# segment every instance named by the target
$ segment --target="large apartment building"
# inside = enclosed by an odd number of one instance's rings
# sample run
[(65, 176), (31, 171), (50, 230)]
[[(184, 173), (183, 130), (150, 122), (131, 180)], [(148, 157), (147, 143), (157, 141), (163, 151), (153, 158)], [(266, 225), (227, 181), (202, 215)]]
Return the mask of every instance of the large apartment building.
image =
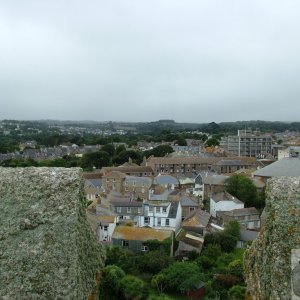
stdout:
[(261, 158), (265, 158), (266, 156), (271, 154), (272, 150), (272, 136), (267, 134), (263, 135), (256, 131), (254, 133), (250, 130), (238, 130), (238, 134), (229, 136), (221, 141), (221, 146), (227, 150), (232, 154), (238, 156), (243, 156)]

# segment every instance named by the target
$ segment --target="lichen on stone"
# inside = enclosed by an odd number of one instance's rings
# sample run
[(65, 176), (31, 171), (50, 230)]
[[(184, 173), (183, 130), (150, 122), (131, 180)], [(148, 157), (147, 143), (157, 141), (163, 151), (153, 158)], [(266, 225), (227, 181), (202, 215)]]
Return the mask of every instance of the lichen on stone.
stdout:
[(98, 243), (87, 222), (85, 212), (85, 200), (83, 192), (82, 170), (78, 168), (71, 169), (57, 168), (0, 168), (0, 299), (87, 299), (94, 289), (97, 275), (103, 266), (104, 258), (104, 251)]
[(272, 299), (291, 299), (292, 292), (291, 283), (291, 253), (292, 249), (300, 249), (300, 183), (299, 178), (282, 177), (268, 180), (267, 187), (267, 194), (265, 211), (266, 217), (265, 227), (261, 231), (258, 239), (253, 242), (250, 248), (246, 250), (244, 260), (244, 267), (245, 277), (248, 289), (252, 296), (252, 299), (261, 300)]

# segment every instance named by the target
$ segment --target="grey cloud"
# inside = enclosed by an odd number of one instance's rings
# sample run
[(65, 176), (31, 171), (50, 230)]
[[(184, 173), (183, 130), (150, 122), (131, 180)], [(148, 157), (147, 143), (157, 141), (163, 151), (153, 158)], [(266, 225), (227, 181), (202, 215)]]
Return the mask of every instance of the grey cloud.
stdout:
[(300, 107), (298, 82), (300, 58), (300, 42), (297, 37), (300, 29), (300, 20), (298, 16), (300, 5), (298, 1), (220, 1), (202, 0), (178, 1), (174, 0), (158, 1), (77, 1), (0, 1), (0, 105), (0, 118), (35, 119), (47, 118), (140, 121), (149, 121), (168, 117), (179, 121), (202, 122), (260, 119), (269, 120), (297, 120)]

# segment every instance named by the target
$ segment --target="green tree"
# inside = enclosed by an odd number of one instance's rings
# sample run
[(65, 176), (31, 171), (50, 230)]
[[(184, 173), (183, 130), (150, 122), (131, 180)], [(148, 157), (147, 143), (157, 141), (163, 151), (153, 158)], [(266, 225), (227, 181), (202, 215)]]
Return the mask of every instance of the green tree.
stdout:
[(196, 264), (197, 262), (198, 266), (205, 270), (211, 269), (212, 267), (216, 266), (216, 261), (212, 258), (208, 256), (204, 255), (199, 256), (196, 260)]
[(163, 292), (167, 285), (167, 279), (165, 274), (161, 273), (154, 275), (151, 280), (151, 285), (155, 288), (156, 288), (159, 294), (163, 293)]
[(232, 274), (240, 277), (243, 278), (243, 263), (240, 259), (236, 259), (229, 263), (228, 268), (230, 273)]
[(101, 300), (115, 300), (120, 299), (122, 295), (122, 291), (121, 280), (124, 278), (125, 274), (123, 270), (117, 266), (113, 265), (107, 265), (102, 271), (102, 275), (100, 289)]
[(118, 246), (111, 246), (113, 247), (107, 249), (105, 265), (116, 265), (123, 269), (126, 273), (137, 273), (138, 271), (136, 260), (137, 260), (137, 256), (131, 251), (127, 249), (124, 249)]
[(213, 138), (211, 138), (209, 139), (205, 142), (205, 145), (208, 147), (216, 146), (219, 146), (220, 144), (218, 140), (219, 139)]
[(120, 165), (125, 163), (128, 162), (129, 158), (131, 158), (134, 163), (140, 164), (142, 161), (142, 155), (140, 152), (132, 150), (127, 150), (120, 152), (118, 155), (113, 158), (113, 162), (116, 164)]
[(126, 151), (126, 147), (124, 145), (120, 145), (116, 148), (115, 153), (117, 155), (123, 151)]
[(150, 150), (144, 151), (144, 156), (148, 157), (152, 155), (156, 157), (162, 157), (175, 151), (173, 149), (170, 145), (160, 145)]
[(124, 295), (125, 299), (132, 300), (137, 300), (144, 299), (146, 298), (148, 294), (148, 290), (146, 284), (140, 279), (134, 276), (130, 275), (127, 275), (121, 279), (120, 283), (123, 295)]
[(177, 139), (176, 143), (177, 145), (182, 146), (187, 146), (187, 143), (185, 139), (181, 136)]
[(152, 274), (156, 274), (160, 272), (163, 269), (168, 267), (173, 261), (173, 259), (167, 254), (163, 251), (155, 250), (157, 251), (151, 251), (145, 254), (141, 255), (137, 257), (137, 262), (140, 272), (147, 272)]
[(171, 298), (168, 296), (164, 294), (159, 294), (161, 295), (150, 295), (147, 300), (171, 300), (174, 298)]
[(228, 292), (228, 298), (232, 300), (243, 300), (245, 299), (246, 287), (239, 285), (233, 285)]
[(259, 203), (258, 198), (258, 194), (257, 189), (252, 180), (244, 175), (237, 174), (230, 177), (225, 181), (226, 189), (229, 193), (245, 203), (245, 207), (251, 207), (253, 206), (257, 207)]
[(225, 227), (224, 232), (233, 236), (237, 238), (238, 240), (240, 237), (240, 225), (238, 221), (234, 220), (229, 222), (225, 225)]
[(196, 263), (192, 262), (176, 262), (164, 270), (160, 274), (164, 275), (166, 279), (166, 287), (171, 291), (186, 292), (192, 289), (197, 287), (200, 281), (204, 279), (200, 269)]
[(106, 152), (111, 156), (113, 156), (115, 153), (115, 148), (113, 144), (105, 144), (107, 145), (103, 145), (101, 148), (101, 151), (105, 151)]
[(229, 252), (233, 251), (235, 249), (238, 238), (229, 234), (224, 231), (225, 232), (216, 232), (211, 234), (207, 234), (205, 237), (204, 247), (206, 248), (209, 244), (218, 245), (219, 245), (222, 251)]
[(98, 169), (101, 169), (102, 167), (109, 166), (110, 164), (110, 156), (107, 152), (103, 151), (99, 151), (95, 152), (89, 153), (83, 155), (81, 162), (81, 167), (88, 170), (92, 170), (94, 167)]

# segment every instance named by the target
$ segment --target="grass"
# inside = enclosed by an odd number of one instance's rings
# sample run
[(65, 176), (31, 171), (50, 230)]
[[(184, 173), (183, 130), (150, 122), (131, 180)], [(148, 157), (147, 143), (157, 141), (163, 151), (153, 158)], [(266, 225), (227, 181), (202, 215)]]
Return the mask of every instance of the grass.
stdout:
[(233, 252), (235, 261), (237, 259), (239, 259), (243, 261), (243, 257), (245, 250), (243, 249), (239, 249), (237, 247)]

